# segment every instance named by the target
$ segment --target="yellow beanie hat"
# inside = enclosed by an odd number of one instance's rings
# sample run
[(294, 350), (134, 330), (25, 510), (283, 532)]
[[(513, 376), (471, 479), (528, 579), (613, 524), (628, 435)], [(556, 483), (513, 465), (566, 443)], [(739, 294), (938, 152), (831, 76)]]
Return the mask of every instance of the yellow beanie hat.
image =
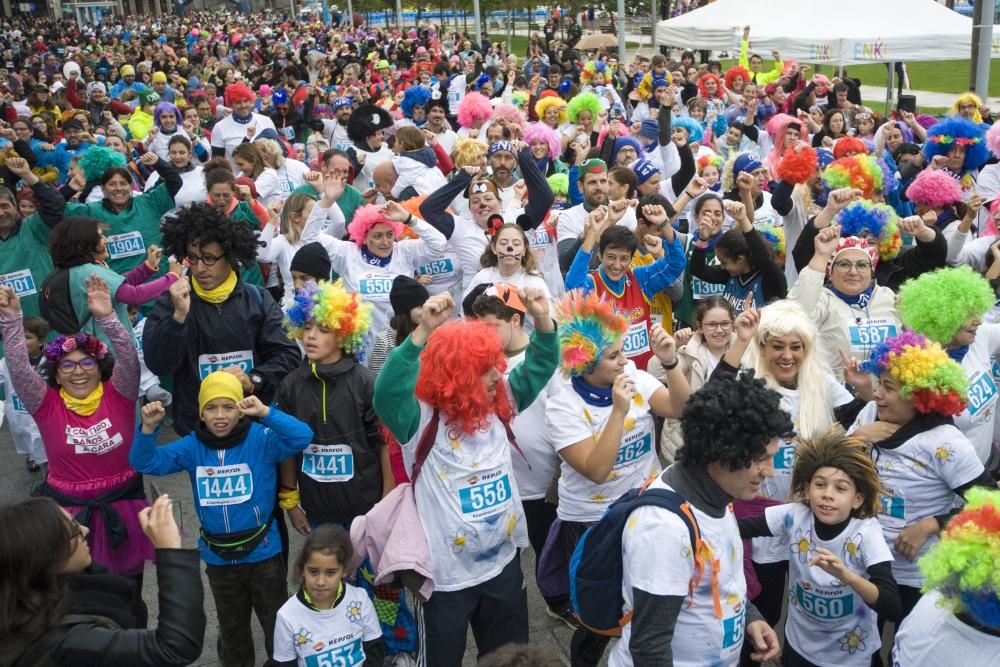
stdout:
[(152, 80), (151, 78), (152, 83), (156, 83), (160, 82), (167, 83), (167, 77), (165, 73), (161, 71), (157, 71), (152, 74)]
[(122, 77), (127, 76), (135, 76), (135, 70), (133, 66), (129, 64), (125, 64), (120, 69), (120, 74)]
[(217, 398), (228, 398), (238, 403), (244, 398), (243, 389), (238, 379), (230, 373), (223, 371), (217, 371), (208, 375), (202, 382), (198, 393), (199, 414), (202, 413), (207, 403)]

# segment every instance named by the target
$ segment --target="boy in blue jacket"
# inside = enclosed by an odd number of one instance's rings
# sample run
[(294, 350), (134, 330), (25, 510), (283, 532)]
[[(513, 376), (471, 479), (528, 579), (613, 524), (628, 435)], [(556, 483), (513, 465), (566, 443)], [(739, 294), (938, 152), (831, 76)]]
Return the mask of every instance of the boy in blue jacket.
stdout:
[(286, 572), (277, 527), (271, 522), (277, 490), (277, 463), (307, 448), (314, 434), (307, 424), (261, 402), (255, 395), (244, 398), (242, 386), (233, 374), (220, 370), (205, 377), (198, 393), (200, 421), (193, 433), (159, 448), (156, 441), (165, 410), (158, 401), (142, 407), (142, 424), (133, 442), (129, 460), (135, 471), (155, 475), (166, 475), (185, 470), (191, 478), (201, 529), (200, 550), (215, 601), (220, 631), (220, 661), (227, 666), (255, 665), (250, 616), (252, 609), (263, 629), (268, 660), (272, 659), (274, 630), (277, 611), (287, 601)]

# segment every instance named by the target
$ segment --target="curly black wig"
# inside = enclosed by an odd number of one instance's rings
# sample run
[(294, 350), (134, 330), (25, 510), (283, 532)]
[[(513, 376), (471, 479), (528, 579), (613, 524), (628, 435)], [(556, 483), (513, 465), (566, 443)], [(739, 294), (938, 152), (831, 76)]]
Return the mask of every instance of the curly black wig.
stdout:
[(347, 124), (346, 131), (350, 139), (358, 143), (362, 142), (369, 137), (375, 135), (378, 130), (384, 130), (393, 126), (392, 117), (380, 107), (370, 104), (360, 106), (352, 112)]
[(216, 242), (222, 247), (225, 258), (231, 266), (251, 266), (256, 260), (258, 244), (257, 233), (245, 224), (231, 219), (213, 207), (206, 204), (194, 204), (180, 210), (177, 215), (167, 218), (162, 225), (162, 243), (165, 252), (178, 258), (185, 257), (188, 253), (188, 246), (193, 245), (200, 248), (209, 243)]
[(780, 408), (781, 394), (769, 388), (763, 380), (754, 378), (752, 372), (742, 372), (737, 378), (715, 378), (691, 396), (682, 413), (681, 424), (684, 445), (677, 452), (677, 461), (695, 467), (704, 467), (713, 462), (728, 466), (731, 471), (749, 467), (752, 462), (764, 456), (768, 445), (775, 437), (785, 436), (793, 432), (794, 426), (788, 414)]

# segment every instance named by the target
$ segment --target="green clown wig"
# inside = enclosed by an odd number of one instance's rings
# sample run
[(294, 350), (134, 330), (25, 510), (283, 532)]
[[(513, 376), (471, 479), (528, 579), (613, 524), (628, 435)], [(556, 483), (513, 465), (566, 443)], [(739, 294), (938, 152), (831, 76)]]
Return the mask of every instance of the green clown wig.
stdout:
[(924, 274), (903, 284), (900, 290), (898, 310), (904, 324), (943, 346), (947, 346), (969, 318), (981, 317), (994, 306), (995, 297), (988, 280), (967, 265), (953, 268), (944, 268)]

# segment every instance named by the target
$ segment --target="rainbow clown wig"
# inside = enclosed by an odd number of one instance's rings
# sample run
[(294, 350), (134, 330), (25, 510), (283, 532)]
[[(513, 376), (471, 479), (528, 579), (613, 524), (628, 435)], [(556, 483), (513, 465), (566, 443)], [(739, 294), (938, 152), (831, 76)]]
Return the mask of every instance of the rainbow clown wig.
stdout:
[(613, 80), (613, 72), (604, 61), (596, 61), (590, 60), (584, 66), (583, 70), (580, 74), (580, 81), (582, 85), (590, 85), (594, 86), (603, 85), (610, 85)]
[(870, 199), (876, 191), (881, 191), (884, 186), (884, 173), (875, 158), (869, 155), (855, 155), (847, 157), (842, 157), (829, 164), (822, 174), (823, 183), (828, 189), (833, 190), (844, 188), (853, 188), (861, 190), (864, 199)]
[(593, 93), (588, 92), (575, 95), (569, 102), (567, 108), (567, 113), (569, 121), (574, 124), (578, 123), (581, 112), (589, 112), (591, 116), (591, 123), (596, 125), (602, 108), (598, 96)]
[(79, 165), (87, 182), (100, 180), (108, 169), (127, 167), (127, 161), (124, 155), (112, 149), (100, 146), (93, 146), (82, 155), (79, 161)]
[(886, 204), (875, 204), (867, 200), (857, 200), (850, 204), (837, 214), (835, 221), (841, 228), (840, 235), (845, 237), (856, 236), (862, 236), (863, 231), (878, 239), (879, 256), (883, 260), (891, 260), (898, 256), (902, 245), (902, 237), (898, 222), (899, 218), (894, 209)]
[(964, 146), (966, 150), (965, 158), (961, 171), (962, 175), (979, 168), (987, 161), (989, 154), (985, 141), (985, 126), (960, 117), (949, 117), (931, 127), (927, 132), (927, 137), (923, 149), (924, 156), (929, 164), (935, 156), (946, 155), (957, 146)]
[(725, 164), (725, 162), (722, 157), (717, 154), (707, 154), (700, 157), (696, 162), (697, 172), (699, 176), (703, 174), (704, 170), (710, 167), (714, 167), (719, 171), (720, 177)]
[(944, 346), (948, 345), (969, 319), (981, 317), (994, 306), (995, 296), (988, 280), (967, 265), (953, 268), (942, 268), (919, 276), (904, 283), (900, 290), (897, 308), (905, 326), (927, 336), (932, 340)]
[(939, 539), (918, 562), (924, 579), (923, 592), (938, 591), (954, 613), (966, 615), (986, 628), (995, 631), (1000, 628), (1000, 558), (1000, 491), (983, 487), (972, 487), (965, 494), (966, 505), (948, 524)]
[(768, 243), (772, 249), (775, 261), (781, 266), (783, 266), (786, 258), (786, 244), (784, 230), (783, 226), (776, 226), (768, 222), (754, 224), (754, 227)]
[(364, 245), (366, 237), (373, 227), (378, 224), (386, 224), (392, 228), (394, 239), (398, 239), (402, 236), (404, 227), (403, 223), (389, 219), (383, 216), (378, 205), (370, 204), (357, 209), (347, 229), (350, 239), (360, 247)]
[(467, 128), (476, 127), (481, 127), (485, 122), (489, 120), (493, 112), (493, 108), (488, 98), (477, 92), (472, 92), (465, 95), (459, 103), (457, 110), (457, 118), (460, 125)]
[(911, 402), (919, 413), (934, 413), (944, 416), (954, 416), (963, 412), (967, 404), (966, 390), (968, 382), (963, 367), (951, 358), (939, 344), (931, 341), (921, 334), (908, 330), (878, 345), (860, 368), (864, 371), (878, 376), (885, 372), (890, 373), (900, 386), (900, 395)]
[(334, 333), (337, 337), (343, 350), (349, 354), (354, 354), (362, 350), (371, 327), (373, 305), (362, 299), (360, 295), (346, 290), (341, 279), (334, 282), (322, 281), (318, 283), (307, 282), (304, 287), (297, 291), (291, 305), (284, 312), (285, 316), (284, 323), (290, 339), (301, 339), (308, 323), (313, 322)]
[(559, 116), (558, 123), (561, 125), (567, 121), (567, 103), (561, 98), (556, 95), (540, 98), (535, 105), (535, 111), (536, 115), (540, 120), (544, 120), (545, 112), (551, 108), (557, 108), (559, 112)]
[(592, 371), (601, 360), (604, 350), (618, 342), (627, 330), (627, 321), (616, 313), (611, 302), (603, 299), (593, 292), (584, 295), (581, 290), (572, 290), (557, 302), (557, 318), (561, 355), (561, 365), (563, 373), (570, 377), (578, 377)]
[(558, 158), (562, 151), (561, 141), (558, 132), (546, 124), (541, 122), (535, 122), (528, 125), (523, 137), (524, 142), (531, 146), (537, 143), (542, 142), (547, 145), (547, 154), (549, 159), (554, 159)]
[(944, 170), (924, 169), (917, 176), (906, 190), (906, 196), (913, 204), (921, 204), (933, 209), (941, 209), (953, 205), (962, 200), (963, 194), (961, 186), (956, 179)]

